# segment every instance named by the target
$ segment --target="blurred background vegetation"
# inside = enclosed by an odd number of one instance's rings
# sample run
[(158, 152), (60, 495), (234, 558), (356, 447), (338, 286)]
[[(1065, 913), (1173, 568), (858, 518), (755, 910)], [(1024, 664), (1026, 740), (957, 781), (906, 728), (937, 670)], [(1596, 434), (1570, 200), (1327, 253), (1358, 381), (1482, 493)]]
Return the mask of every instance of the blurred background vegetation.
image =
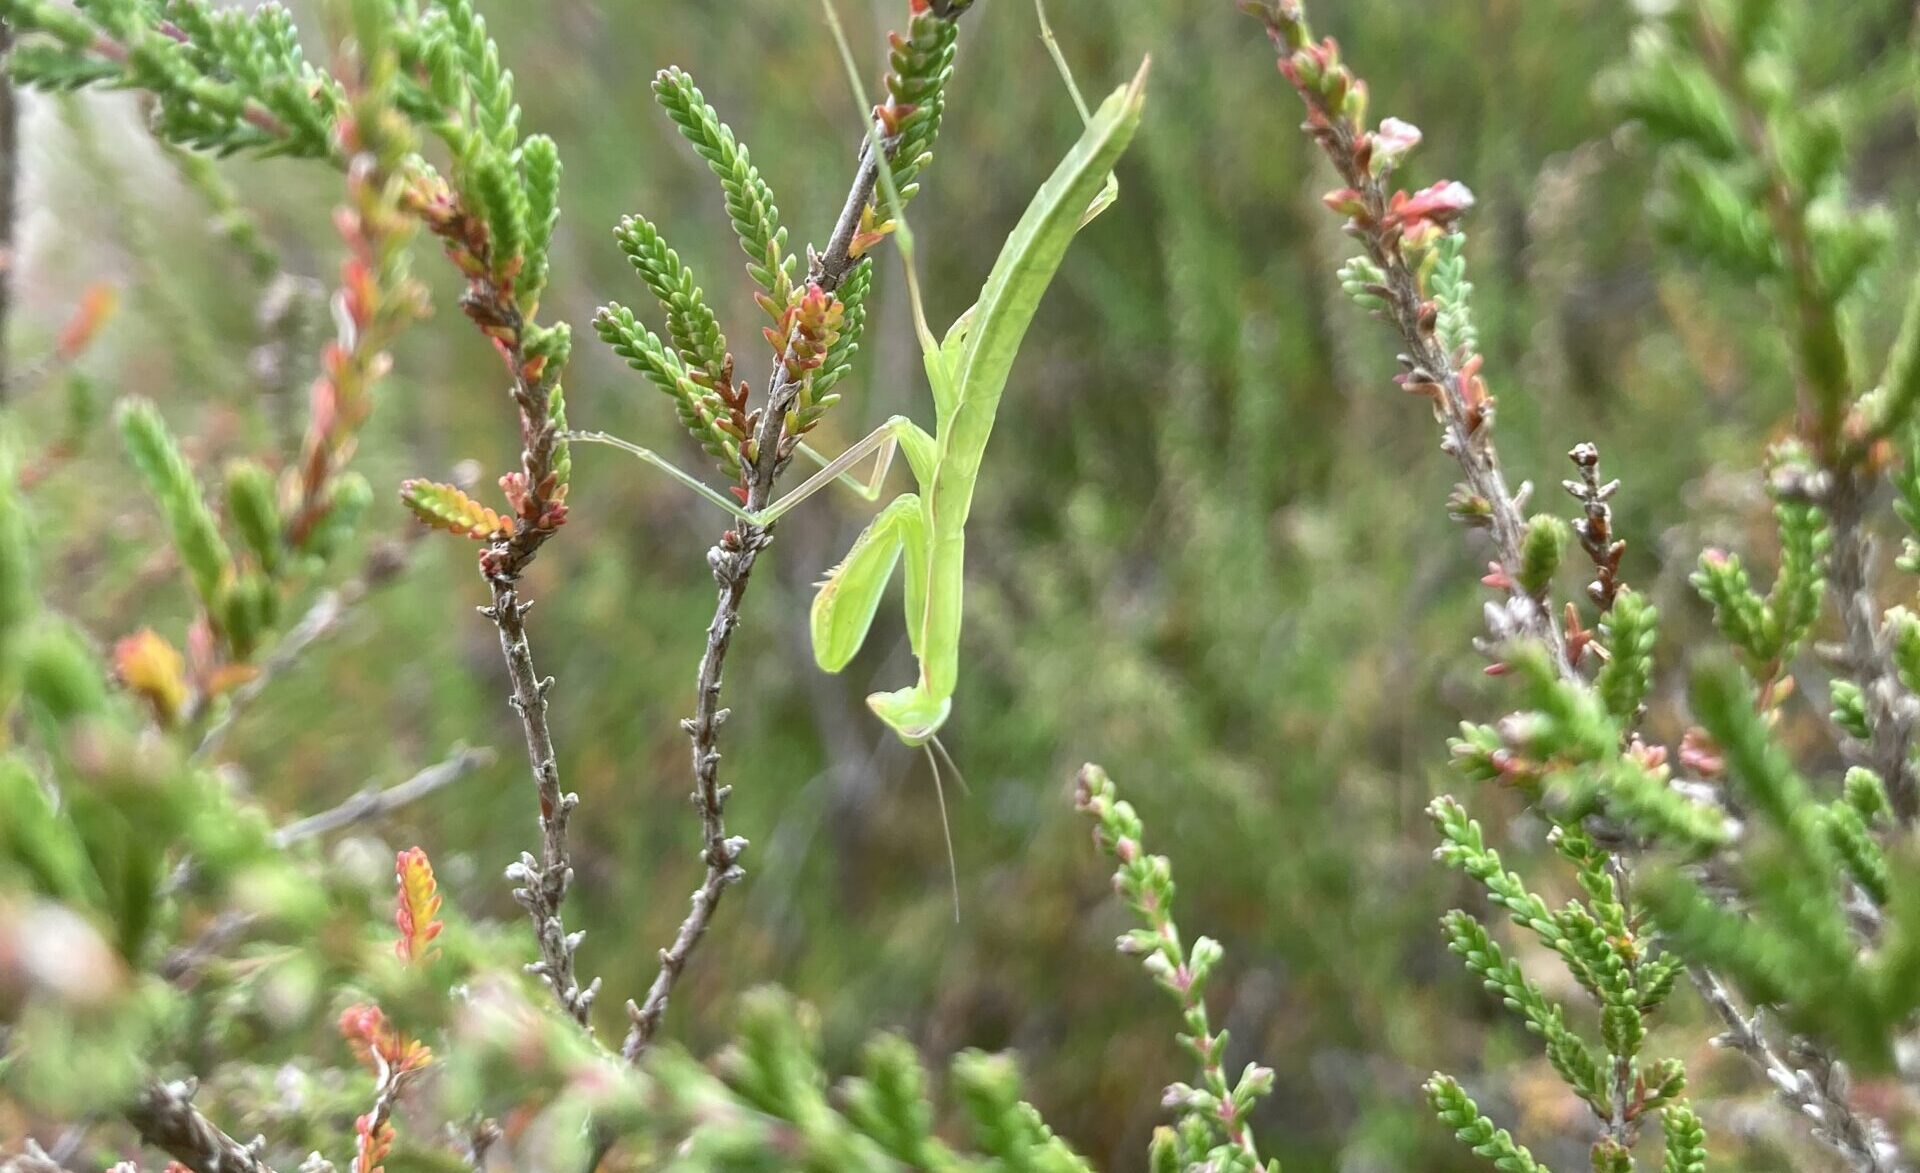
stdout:
[[(1332, 271), (1348, 251), (1317, 199), (1330, 184), (1256, 25), (1220, 2), (1055, 0), (1051, 17), (1084, 83), (1100, 89), (1152, 52), (1152, 97), (1117, 208), (1077, 242), (1018, 365), (973, 522), (961, 691), (947, 743), (972, 789), (952, 806), (963, 918), (954, 924), (930, 773), (865, 712), (863, 695), (908, 670), (903, 637), (831, 678), (813, 669), (804, 628), (811, 585), (866, 519), (857, 500), (827, 496), (787, 520), (750, 600), (728, 679), (731, 829), (752, 839), (749, 869), (674, 999), (668, 1031), (701, 1052), (723, 1038), (742, 990), (778, 981), (819, 1006), (835, 1067), (872, 1028), (898, 1025), (926, 1050), (1015, 1048), (1046, 1118), (1106, 1168), (1140, 1168), (1162, 1086), (1186, 1069), (1161, 995), (1111, 952), (1125, 921), (1066, 796), (1072, 768), (1091, 757), (1112, 769), (1177, 867), (1185, 926), (1229, 944), (1214, 1020), (1233, 1031), (1230, 1069), (1257, 1055), (1279, 1072), (1260, 1135), (1291, 1171), (1467, 1168), (1416, 1093), (1431, 1068), (1455, 1070), (1550, 1163), (1554, 1134), (1583, 1110), (1443, 949), (1435, 918), (1474, 894), (1432, 865), (1424, 802), (1449, 782), (1443, 740), (1459, 720), (1497, 711), (1473, 653), (1484, 554), (1445, 518), (1450, 471), (1425, 408), (1390, 385), (1392, 341), (1340, 296)], [(1626, 52), (1636, 12), (1619, 0), (1353, 0), (1318, 14), (1375, 86), (1374, 107), (1426, 130), (1412, 180), (1465, 179), (1479, 196), (1469, 253), (1508, 465), (1554, 510), (1568, 446), (1590, 438), (1625, 485), (1615, 501), (1629, 582), (1652, 593), (1680, 634), (1705, 627), (1683, 577), (1708, 537), (1764, 548), (1766, 508), (1752, 467), (1792, 408), (1783, 343), (1759, 298), (1663, 260), (1645, 210), (1649, 163), (1613, 125), (1595, 83)], [(652, 71), (679, 63), (749, 145), (801, 239), (825, 237), (853, 166), (857, 117), (812, 6), (775, 0), (525, 0), (487, 6), (535, 129), (553, 134), (568, 165), (547, 316), (582, 327), (602, 300), (639, 296), (609, 230), (628, 211), (666, 226), (732, 324), (751, 321), (750, 289), (707, 173), (651, 103)], [(529, 575), (537, 656), (557, 680), (553, 712), (566, 786), (580, 791), (574, 924), (590, 928), (581, 966), (606, 978), (601, 1025), (618, 1036), (621, 1001), (644, 987), (698, 877), (683, 717), (713, 595), (703, 554), (725, 525), (718, 513), (636, 462), (597, 448), (577, 452), (572, 521)], [(28, 101), (16, 353), (33, 354), (89, 281), (117, 281), (126, 307), (85, 363), (97, 396), (153, 396), (202, 461), (297, 445), (310, 345), (277, 381), (249, 369), (266, 282), (141, 129), (132, 100)], [(371, 780), (397, 780), (459, 741), (498, 747), (499, 761), (380, 829), (433, 854), (450, 901), (521, 928), (499, 870), (536, 839), (532, 797), (469, 547), (434, 540), (247, 710), (224, 751), (251, 789), (288, 814), (329, 805)], [(954, 315), (1075, 122), (1023, 0), (988, 0), (967, 18), (944, 134), (914, 214), (935, 321)], [(396, 482), (510, 467), (514, 432), (497, 365), (460, 320), (446, 267), (422, 263), (440, 311), (404, 341), (357, 460), (380, 491), (375, 538), (407, 534)], [(155, 524), (115, 444), (100, 442), (42, 489), (73, 510), (48, 575), (71, 611), (108, 638), (150, 622), (178, 638), (191, 604), (154, 556)], [(1865, 193), (1905, 210), (1916, 197), (1905, 0), (1824, 5), (1802, 49), (1810, 80), (1846, 83)], [(223, 167), (286, 269), (331, 280), (337, 186), (297, 163)], [(821, 444), (831, 450), (891, 413), (928, 414), (895, 261), (887, 253), (869, 350)], [(1695, 1062), (1709, 1128), (1752, 1169), (1791, 1168), (1800, 1150), (1733, 1061), (1709, 1058), (1704, 1026), (1669, 1039)], [(568, 383), (572, 421), (655, 445), (684, 444), (666, 402), (584, 332)], [(904, 16), (900, 0), (848, 0), (854, 43), (871, 51)], [(1540, 843), (1507, 795), (1468, 796), (1503, 845)], [(70, 406), (49, 386), (19, 404), (49, 432)]]

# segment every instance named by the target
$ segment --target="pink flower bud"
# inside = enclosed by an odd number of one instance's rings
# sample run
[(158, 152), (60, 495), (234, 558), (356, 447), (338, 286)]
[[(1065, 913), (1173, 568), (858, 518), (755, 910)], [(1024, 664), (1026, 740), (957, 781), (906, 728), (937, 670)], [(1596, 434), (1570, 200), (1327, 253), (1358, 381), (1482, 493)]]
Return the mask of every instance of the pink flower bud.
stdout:
[(1422, 140), (1422, 133), (1418, 127), (1394, 117), (1389, 117), (1383, 120), (1373, 136), (1372, 170), (1375, 175), (1383, 175), (1397, 167), (1400, 162)]
[(1323, 203), (1336, 213), (1350, 217), (1360, 216), (1365, 210), (1364, 198), (1361, 192), (1352, 188), (1341, 188), (1329, 192), (1322, 197)]
[(1385, 221), (1388, 226), (1400, 228), (1405, 236), (1417, 239), (1427, 234), (1429, 229), (1445, 230), (1453, 225), (1475, 202), (1471, 191), (1459, 181), (1442, 181), (1411, 195), (1403, 191), (1393, 195)]

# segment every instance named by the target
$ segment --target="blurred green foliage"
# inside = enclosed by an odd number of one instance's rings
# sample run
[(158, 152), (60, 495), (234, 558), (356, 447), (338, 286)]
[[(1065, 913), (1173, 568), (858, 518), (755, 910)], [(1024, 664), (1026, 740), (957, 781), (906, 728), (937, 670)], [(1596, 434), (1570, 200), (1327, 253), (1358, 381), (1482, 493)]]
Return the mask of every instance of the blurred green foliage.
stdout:
[[(954, 925), (927, 765), (871, 722), (861, 699), (908, 658), (897, 631), (836, 678), (816, 673), (805, 648), (809, 587), (867, 519), (858, 503), (829, 496), (789, 518), (748, 605), (727, 683), (732, 828), (752, 840), (748, 874), (676, 993), (668, 1029), (698, 1055), (732, 1036), (743, 992), (776, 981), (817, 1006), (826, 1067), (846, 1071), (871, 1030), (894, 1026), (928, 1054), (1015, 1048), (1035, 1107), (1100, 1168), (1141, 1168), (1164, 1084), (1186, 1071), (1154, 988), (1123, 973), (1110, 942), (1127, 927), (1067, 799), (1071, 767), (1092, 756), (1125, 770), (1131, 799), (1182, 872), (1183, 917), (1232, 942), (1210, 985), (1234, 1071), (1256, 1056), (1277, 1072), (1255, 1124), (1288, 1170), (1475, 1167), (1420, 1102), (1425, 1072), (1444, 1067), (1551, 1165), (1575, 1163), (1537, 1140), (1581, 1107), (1447, 952), (1436, 918), (1472, 892), (1433, 867), (1425, 808), (1459, 719), (1495, 711), (1466, 643), (1478, 631), (1480, 551), (1445, 520), (1452, 467), (1435, 449), (1425, 406), (1391, 387), (1389, 356), (1356, 326), (1334, 271), (1347, 250), (1317, 200), (1328, 183), (1259, 33), (1227, 3), (1056, 1), (1052, 20), (1081, 75), (1111, 78), (1151, 51), (1155, 94), (1115, 207), (1077, 243), (1016, 368), (972, 525), (993, 535), (970, 561), (961, 698), (947, 743), (972, 789), (952, 810), (964, 916)], [(1551, 487), (1573, 442), (1592, 439), (1625, 485), (1613, 502), (1630, 582), (1659, 607), (1670, 639), (1710, 630), (1685, 578), (1707, 539), (1768, 549), (1773, 525), (1750, 458), (1793, 412), (1785, 342), (1750, 295), (1661, 255), (1645, 207), (1652, 163), (1595, 97), (1595, 77), (1625, 54), (1634, 13), (1614, 0), (1351, 0), (1320, 15), (1352, 57), (1371, 62), (1375, 107), (1417, 119), (1427, 138), (1411, 179), (1473, 182), (1472, 292), (1511, 469)], [(543, 312), (577, 326), (632, 277), (608, 234), (630, 212), (665, 223), (726, 321), (751, 320), (753, 294), (702, 162), (650, 108), (654, 68), (682, 64), (753, 149), (798, 241), (825, 236), (855, 159), (857, 118), (811, 6), (771, 1), (548, 0), (488, 6), (491, 26), (519, 78), (525, 125), (552, 135), (568, 163)], [(580, 965), (607, 982), (600, 1029), (617, 1034), (621, 996), (643, 989), (697, 879), (683, 717), (713, 595), (703, 555), (726, 522), (673, 484), (608, 451), (581, 452), (568, 529), (526, 576), (566, 784), (580, 793), (572, 922), (589, 929)], [(156, 400), (200, 467), (297, 444), (313, 347), (291, 350), (301, 377), (264, 381), (249, 364), (268, 292), (253, 254), (136, 128), (131, 99), (33, 103), (16, 346), (47, 339), (87, 278), (117, 277), (131, 304), (87, 361), (99, 385)], [(497, 745), (500, 764), (404, 812), (378, 832), (429, 849), (452, 905), (519, 928), (501, 871), (538, 833), (493, 631), (479, 618), (470, 547), (434, 541), (246, 710), (223, 751), (251, 790), (291, 816), (410, 772), (456, 740)], [(934, 166), (913, 210), (933, 318), (949, 320), (1076, 123), (1022, 2), (988, 0), (969, 15)], [(439, 311), (402, 341), (355, 460), (377, 491), (369, 528), (399, 535), (410, 525), (391, 490), (403, 476), (514, 467), (516, 438), (496, 359), (472, 339), (445, 266), (420, 264)], [(152, 564), (156, 520), (117, 445), (97, 442), (36, 490), (63, 510), (40, 525), (42, 575), (90, 631), (182, 628), (194, 605), (182, 576)], [(1901, 0), (1860, 0), (1826, 10), (1800, 46), (1809, 79), (1842, 81), (1865, 195), (1907, 209), (1916, 191)], [(918, 400), (922, 381), (891, 254), (869, 303), (867, 356), (815, 441), (829, 451)], [(283, 266), (324, 277), (338, 247), (325, 226), (339, 186), (294, 161), (224, 168)], [(663, 403), (601, 347), (581, 347), (568, 377), (571, 420), (665, 447), (699, 467)], [(1718, 1130), (1715, 1150), (1755, 1170), (1792, 1167), (1797, 1141)], [(858, 46), (902, 22), (903, 3), (845, 3)], [(70, 400), (47, 386), (18, 404), (35, 433), (61, 434)], [(1906, 255), (1862, 278), (1886, 286), (1874, 339), (1891, 339)], [(1692, 1054), (1703, 1116), (1717, 1088), (1750, 1084)], [(1479, 817), (1518, 816), (1519, 800), (1484, 792)], [(1655, 727), (1670, 706), (1681, 679), (1654, 679)], [(1819, 754), (1821, 732), (1788, 724), (1782, 735)]]

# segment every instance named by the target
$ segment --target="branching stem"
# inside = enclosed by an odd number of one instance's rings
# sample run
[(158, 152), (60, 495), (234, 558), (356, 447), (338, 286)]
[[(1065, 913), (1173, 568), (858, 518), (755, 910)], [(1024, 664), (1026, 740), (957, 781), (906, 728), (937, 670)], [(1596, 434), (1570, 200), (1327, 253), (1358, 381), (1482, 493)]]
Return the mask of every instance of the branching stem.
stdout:
[[(726, 890), (744, 874), (738, 862), (748, 843), (727, 833), (723, 812), (732, 787), (720, 784), (719, 731), (729, 712), (721, 703), (724, 665), (734, 637), (753, 566), (772, 540), (772, 527), (742, 520), (720, 538), (707, 556), (719, 592), (695, 681), (695, 712), (681, 724), (689, 738), (694, 787), (692, 798), (701, 819), (703, 878), (670, 945), (661, 951), (659, 972), (641, 1001), (628, 1003), (630, 1027), (622, 1046), (622, 1056), (633, 1062), (646, 1052), (658, 1032), (676, 982), (706, 930)], [(755, 456), (745, 468), (745, 513), (757, 513), (773, 503), (776, 482), (791, 458), (798, 438), (783, 434), (787, 413), (801, 389), (803, 375), (793, 368), (792, 340), (771, 373), (754, 441)], [(865, 130), (858, 167), (840, 214), (824, 249), (810, 253), (808, 281), (831, 295), (858, 263), (853, 253), (864, 209), (871, 203), (882, 178), (883, 156), (876, 143), (892, 151), (871, 122)], [(944, 19), (957, 19), (958, 10), (938, 13)]]

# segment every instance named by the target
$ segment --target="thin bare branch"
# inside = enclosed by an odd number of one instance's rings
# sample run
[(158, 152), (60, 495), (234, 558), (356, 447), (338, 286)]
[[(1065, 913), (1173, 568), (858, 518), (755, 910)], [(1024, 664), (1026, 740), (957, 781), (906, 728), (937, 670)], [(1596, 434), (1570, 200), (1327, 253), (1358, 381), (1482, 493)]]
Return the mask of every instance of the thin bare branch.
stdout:
[(445, 759), (425, 768), (406, 780), (391, 787), (364, 789), (335, 807), (297, 820), (278, 829), (274, 837), (276, 845), (283, 847), (382, 817), (445, 788), (476, 770), (492, 765), (496, 756), (491, 748), (457, 746)]
[[(282, 847), (385, 816), (427, 796), (492, 763), (495, 757), (492, 749), (458, 746), (447, 758), (386, 789), (369, 786), (334, 808), (289, 823), (274, 832), (275, 845)], [(196, 937), (170, 952), (157, 966), (157, 974), (170, 983), (185, 984), (208, 962), (246, 934), (258, 920), (253, 913), (235, 909), (218, 914)], [(193, 875), (192, 859), (182, 861), (170, 883), (177, 888)]]
[(1912, 762), (1916, 739), (1920, 737), (1920, 702), (1899, 678), (1886, 631), (1879, 619), (1882, 609), (1871, 588), (1876, 545), (1864, 517), (1877, 479), (1862, 473), (1833, 474), (1825, 502), (1834, 536), (1827, 567), (1827, 588), (1841, 617), (1843, 634), (1842, 669), (1860, 686), (1869, 736), (1864, 742), (1847, 739), (1844, 747), (1852, 763), (1872, 769), (1883, 779), (1896, 814), (1905, 825), (1920, 817), (1920, 792)]
[(575, 955), (583, 935), (566, 930), (561, 908), (574, 876), (568, 842), (570, 818), (579, 801), (576, 793), (563, 791), (548, 716), (548, 695), (554, 680), (537, 674), (524, 620), (533, 603), (521, 601), (516, 577), (495, 576), (490, 579), (494, 602), (480, 611), (496, 626), (511, 685), (510, 703), (519, 717), (538, 796), (542, 851), (538, 857), (526, 852), (505, 871), (515, 898), (531, 917), (542, 958), (528, 969), (550, 987), (563, 1010), (590, 1034), (590, 1010), (601, 984), (597, 977), (582, 988), (575, 974)]
[(1723, 980), (1711, 971), (1697, 965), (1688, 970), (1697, 991), (1726, 1028), (1715, 1043), (1741, 1052), (1775, 1089), (1778, 1096), (1808, 1120), (1814, 1137), (1843, 1158), (1854, 1173), (1900, 1173), (1904, 1168), (1883, 1124), (1872, 1118), (1859, 1115), (1850, 1107), (1846, 1072), (1840, 1064), (1815, 1049), (1799, 1056), (1801, 1067), (1784, 1060), (1768, 1039), (1757, 1014), (1751, 1018), (1741, 1011)]

